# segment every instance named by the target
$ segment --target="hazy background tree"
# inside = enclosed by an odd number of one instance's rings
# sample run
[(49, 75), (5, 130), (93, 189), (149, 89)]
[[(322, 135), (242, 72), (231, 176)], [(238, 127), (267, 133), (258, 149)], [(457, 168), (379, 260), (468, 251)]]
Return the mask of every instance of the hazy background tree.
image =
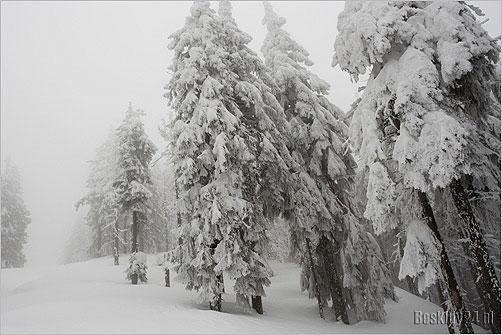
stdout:
[(27, 238), (27, 227), (31, 222), (30, 213), (27, 208), (22, 197), (22, 193), (21, 178), (17, 167), (7, 158), (2, 164), (1, 179), (1, 268), (22, 267), (26, 262), (23, 248)]
[(115, 132), (118, 156), (117, 163), (120, 169), (119, 175), (114, 179), (113, 183), (114, 195), (120, 211), (127, 213), (132, 213), (131, 238), (131, 253), (128, 277), (133, 284), (137, 284), (138, 278), (142, 280), (146, 278), (146, 267), (144, 255), (134, 255), (139, 251), (138, 246), (138, 238), (141, 230), (146, 224), (148, 209), (148, 202), (152, 194), (150, 190), (152, 184), (150, 168), (150, 163), (157, 149), (145, 133), (143, 123), (141, 118), (145, 113), (138, 109), (135, 111), (130, 103), (124, 119)]
[(118, 164), (118, 144), (116, 135), (114, 130), (110, 129), (108, 136), (104, 142), (96, 151), (95, 159), (90, 162), (91, 168), (87, 181), (88, 193), (77, 204), (77, 209), (83, 205), (87, 206), (87, 212), (86, 219), (87, 223), (91, 228), (92, 235), (89, 253), (91, 257), (97, 257), (114, 254), (114, 264), (118, 266), (119, 260), (120, 247), (123, 242), (120, 235), (121, 229), (119, 228), (120, 210), (114, 185), (116, 179), (120, 172), (120, 167)]

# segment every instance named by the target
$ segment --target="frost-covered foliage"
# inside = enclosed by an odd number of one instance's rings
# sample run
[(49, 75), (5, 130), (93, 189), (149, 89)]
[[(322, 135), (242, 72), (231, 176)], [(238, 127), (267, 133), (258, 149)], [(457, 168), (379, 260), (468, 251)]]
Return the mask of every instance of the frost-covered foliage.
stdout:
[(145, 253), (138, 251), (140, 252), (135, 252), (130, 255), (129, 261), (129, 265), (125, 272), (126, 272), (126, 279), (132, 280), (135, 275), (141, 282), (147, 282), (147, 258)]
[(364, 214), (364, 217), (372, 221), (374, 230), (377, 235), (390, 230), (397, 226), (397, 220), (395, 219), (396, 211), (395, 203), (396, 205), (397, 192), (396, 185), (390, 177), (386, 168), (378, 161), (371, 165), (368, 171), (368, 180), (366, 198), (368, 199)]
[[(499, 60), (500, 47), (497, 41), (489, 36), (477, 19), (478, 10), (462, 2), (437, 1), (431, 2), (362, 2), (348, 2), (339, 17), (333, 65), (338, 65), (356, 79), (370, 69), (370, 77), (361, 99), (354, 111), (350, 129), (351, 144), (361, 160), (362, 168), (369, 170), (368, 197), (365, 214), (373, 223), (377, 232), (394, 228), (394, 222), (387, 221), (390, 214), (399, 216), (405, 225), (414, 222), (402, 217), (402, 201), (414, 198), (407, 195), (414, 190), (420, 195), (423, 209), (433, 192), (447, 187), (454, 197), (457, 214), (463, 224), (464, 235), (468, 238), (477, 273), (476, 283), (481, 279), (478, 291), (485, 299), (485, 303), (500, 310), (500, 290), (494, 269), (490, 263), (484, 239), (481, 234), (482, 224), (477, 223), (475, 217), (480, 211), (469, 204), (464, 189), (477, 193), (500, 194), (500, 141), (495, 131), (500, 128), (498, 92), (494, 92), (500, 82), (496, 72), (496, 64)], [(412, 270), (408, 261), (415, 260), (413, 271), (402, 271), (402, 274), (418, 276), (421, 287), (434, 283), (434, 272), (426, 261), (410, 252), (431, 252), (426, 258), (436, 259), (433, 249), (436, 243), (425, 234), (421, 243), (429, 248), (417, 248), (417, 243), (407, 245), (401, 269)], [(407, 236), (418, 241), (411, 226)], [(380, 192), (386, 185), (391, 186), (388, 195)]]
[(275, 260), (281, 262), (286, 262), (291, 260), (292, 254), (292, 249), (290, 232), (287, 221), (282, 217), (278, 217), (270, 223), (266, 233), (267, 233), (268, 244), (266, 250), (266, 258), (268, 259)]
[(169, 47), (174, 53), (172, 66), (173, 76), (166, 88), (174, 114), (171, 124), (170, 140), (181, 224), (178, 229), (179, 244), (172, 254), (176, 267), (188, 289), (199, 290), (202, 300), (209, 301), (212, 308), (219, 309), (223, 288), (222, 273), (226, 272), (235, 281), (234, 290), (238, 295), (263, 296), (271, 271), (261, 255), (266, 237), (267, 217), (283, 205), (282, 188), (278, 186), (281, 173), (287, 169), (280, 155), (281, 147), (279, 128), (286, 124), (281, 109), (270, 89), (271, 82), (259, 57), (246, 46), (252, 38), (239, 30), (231, 16), (230, 2), (221, 2), (219, 17), (207, 2), (195, 2), (183, 28), (171, 35)]
[[(134, 111), (130, 107), (124, 122), (118, 129), (111, 129), (106, 140), (96, 151), (95, 157), (91, 162), (91, 169), (87, 182), (88, 193), (83, 197), (76, 206), (87, 205), (86, 221), (91, 228), (89, 251), (91, 257), (123, 253), (128, 252), (131, 235), (130, 209), (139, 208), (147, 215), (147, 220), (141, 220), (146, 225), (140, 230), (139, 245), (143, 251), (152, 252), (165, 251), (168, 245), (169, 232), (171, 228), (168, 223), (175, 220), (172, 209), (174, 200), (173, 191), (168, 185), (173, 181), (169, 177), (168, 173), (159, 168), (150, 174), (148, 165), (152, 155), (152, 143), (146, 138), (140, 118), (142, 112)], [(145, 187), (133, 186), (143, 181)], [(136, 201), (140, 205), (136, 207), (130, 205)], [(147, 163), (140, 163), (142, 159), (147, 159)], [(134, 151), (135, 145), (142, 150)], [(131, 195), (137, 191), (141, 195)], [(132, 179), (128, 187), (128, 178)], [(126, 172), (125, 167), (129, 168), (129, 173)]]
[[(157, 149), (144, 131), (144, 126), (141, 118), (144, 112), (140, 110), (134, 110), (130, 104), (125, 117), (121, 124), (115, 131), (115, 135), (117, 140), (118, 164), (120, 171), (113, 184), (115, 200), (119, 207), (121, 212), (127, 213), (132, 211), (131, 238), (132, 253), (131, 260), (136, 260), (135, 255), (144, 244), (144, 233), (144, 227), (147, 225), (149, 201), (152, 195), (151, 190), (152, 182), (150, 168), (150, 163)], [(132, 280), (132, 284), (137, 284), (137, 279), (142, 280), (142, 275), (135, 270), (131, 263), (129, 267), (128, 278)], [(139, 266), (139, 269), (146, 272), (146, 264), (145, 267)]]
[[(444, 188), (454, 179), (458, 179), (466, 174), (472, 174), (477, 178), (490, 181), (491, 188), (500, 183), (499, 173), (486, 158), (487, 153), (494, 153), (494, 136), (489, 136), (485, 123), (490, 120), (484, 108), (493, 104), (488, 92), (481, 87), (496, 81), (494, 63), (498, 61), (499, 46), (485, 31), (467, 5), (459, 2), (349, 2), (339, 17), (338, 28), (340, 32), (336, 39), (333, 63), (350, 73), (356, 80), (370, 68), (372, 72), (362, 98), (354, 112), (350, 128), (350, 137), (353, 147), (361, 159), (361, 165), (369, 167), (368, 200), (365, 216), (372, 220), (376, 232), (394, 228), (394, 224), (388, 217), (396, 208), (394, 188), (402, 186), (429, 192), (434, 188)], [(382, 192), (387, 186), (390, 191)]]
[(399, 273), (399, 278), (402, 279), (407, 276), (418, 279), (418, 290), (421, 293), (428, 287), (436, 283), (437, 279), (441, 278), (440, 261), (439, 251), (440, 247), (438, 242), (421, 220), (414, 220), (408, 224), (406, 243)]
[(140, 110), (134, 110), (130, 104), (122, 124), (115, 131), (117, 150), (118, 165), (120, 169), (118, 177), (114, 180), (113, 185), (121, 210), (129, 210), (146, 214), (147, 210), (147, 202), (151, 195), (149, 188), (152, 184), (149, 165), (157, 149), (145, 133), (143, 124), (141, 118), (144, 113)]
[[(370, 250), (364, 245), (368, 243), (366, 230), (359, 223), (349, 196), (352, 188), (355, 163), (348, 151), (347, 143), (348, 129), (343, 112), (325, 98), (329, 89), (328, 84), (310, 71), (308, 67), (312, 65), (308, 52), (302, 47), (282, 28), (286, 20), (278, 16), (273, 10), (269, 2), (265, 2), (265, 15), (263, 22), (268, 31), (262, 47), (266, 64), (270, 69), (276, 84), (275, 94), (283, 107), (288, 121), (287, 146), (298, 168), (296, 183), (291, 187), (290, 198), (291, 209), (289, 215), (291, 223), (291, 229), (298, 248), (302, 251), (303, 275), (303, 288), (317, 286), (323, 303), (331, 299), (335, 305), (332, 285), (350, 289), (349, 298), (342, 302), (348, 309), (351, 300), (365, 301), (365, 304), (355, 304), (357, 319), (383, 320), (385, 313), (383, 309), (383, 290), (375, 289), (379, 282), (392, 288), (392, 283), (384, 275), (387, 271), (383, 262), (371, 264), (378, 267), (373, 272), (367, 271), (364, 276), (355, 274), (356, 267), (368, 267), (373, 252), (380, 256), (379, 248)], [(307, 239), (311, 241), (312, 247), (317, 254), (312, 256), (315, 265), (310, 264), (305, 243)], [(337, 244), (341, 246), (343, 257), (325, 262), (332, 257), (327, 250), (334, 251)], [(347, 272), (344, 280), (335, 268), (340, 261), (344, 266), (342, 271)], [(334, 263), (331, 269), (323, 264)], [(312, 269), (316, 269), (317, 274), (312, 274)], [(316, 276), (318, 283), (312, 283)]]
[[(338, 28), (340, 32), (335, 43), (335, 56), (333, 62), (356, 78), (373, 66), (372, 75), (351, 124), (351, 140), (366, 165), (370, 166), (376, 159), (393, 159), (397, 161), (405, 183), (411, 187), (426, 191), (431, 187), (446, 187), (452, 179), (458, 179), (461, 175), (473, 173), (480, 176), (490, 173), (485, 167), (474, 168), (486, 147), (478, 147), (480, 137), (485, 133), (479, 126), (485, 127), (487, 105), (491, 105), (490, 90), (483, 89), (496, 81), (495, 67), (500, 49), (496, 41), (489, 37), (468, 6), (459, 2), (349, 2), (339, 18)], [(385, 152), (381, 145), (385, 137), (391, 137), (395, 145), (392, 152)]]
[(22, 197), (22, 192), (20, 175), (16, 166), (8, 159), (3, 162), (0, 185), (1, 189), (1, 268), (22, 267), (25, 262), (23, 247), (26, 242), (27, 234), (26, 229), (31, 222), (30, 213), (27, 208)]
[(119, 233), (117, 222), (119, 218), (120, 207), (117, 201), (116, 189), (114, 186), (115, 181), (120, 172), (120, 167), (118, 163), (117, 138), (115, 132), (111, 130), (106, 140), (96, 151), (95, 158), (90, 162), (91, 166), (91, 170), (87, 180), (87, 194), (77, 203), (77, 207), (87, 205), (87, 211), (86, 220), (91, 229), (92, 236), (89, 251), (90, 256), (95, 257), (106, 255), (114, 254), (115, 240)]
[(384, 298), (396, 299), (390, 273), (386, 266), (379, 246), (373, 235), (364, 227), (362, 222), (353, 217), (348, 221), (348, 236), (342, 249), (343, 257), (342, 256), (344, 274), (343, 281), (343, 286), (350, 289), (352, 308), (356, 314), (357, 320), (368, 320), (385, 321), (386, 312), (383, 307), (385, 302)]
[[(435, 199), (434, 204), (441, 233), (445, 238), (445, 244), (453, 266), (455, 271), (455, 275), (457, 279), (465, 297), (464, 301), (468, 310), (490, 313), (483, 307), (483, 303), (476, 289), (475, 281), (477, 277), (475, 269), (472, 264), (469, 249), (469, 240), (465, 238), (463, 227), (458, 227), (458, 214), (450, 194), (445, 190), (437, 190), (434, 195)], [(477, 218), (481, 225), (482, 230), (486, 240), (488, 249), (498, 277), (500, 280), (500, 231), (501, 227), (500, 222), (500, 202), (498, 194), (476, 190), (472, 195), (472, 204)], [(491, 323), (487, 320), (480, 320), (482, 326), (489, 329)]]

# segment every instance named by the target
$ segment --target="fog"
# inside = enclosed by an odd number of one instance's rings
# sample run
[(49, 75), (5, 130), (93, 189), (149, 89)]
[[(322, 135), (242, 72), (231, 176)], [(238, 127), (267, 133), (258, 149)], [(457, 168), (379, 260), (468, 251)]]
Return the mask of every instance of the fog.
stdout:
[[(96, 147), (103, 142), (110, 128), (117, 126), (122, 119), (129, 102), (146, 112), (145, 122), (148, 133), (161, 152), (166, 146), (158, 131), (158, 124), (169, 112), (166, 99), (162, 97), (164, 85), (170, 80), (167, 68), (171, 61), (171, 54), (167, 48), (169, 34), (181, 28), (188, 13), (191, 2), (1, 2), (1, 160), (8, 156), (20, 168), (26, 205), (31, 212), (32, 222), (28, 230), (29, 237), (26, 247), (27, 265), (50, 265), (60, 262), (62, 250), (74, 222), (85, 213), (75, 211), (75, 203), (85, 194), (85, 183), (89, 169), (88, 161), (93, 158)], [(343, 8), (344, 2), (273, 2), (276, 11), (287, 19), (286, 28), (294, 38), (310, 52), (314, 64), (313, 71), (332, 85), (330, 97), (335, 104), (346, 111), (357, 96), (357, 84), (351, 82), (348, 75), (330, 66), (336, 34), (337, 16)], [(261, 24), (263, 13), (261, 2), (234, 2), (234, 16), (241, 29), (253, 36), (251, 48), (258, 52), (265, 35), (265, 29)], [(485, 25), (493, 37), (500, 35), (501, 3), (496, 1), (475, 3), (486, 12), (490, 20)]]

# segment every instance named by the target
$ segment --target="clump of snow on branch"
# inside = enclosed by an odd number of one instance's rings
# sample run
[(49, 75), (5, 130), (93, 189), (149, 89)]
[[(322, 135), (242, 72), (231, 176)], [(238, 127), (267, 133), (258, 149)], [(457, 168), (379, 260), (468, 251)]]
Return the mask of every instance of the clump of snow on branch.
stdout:
[(401, 262), (399, 274), (399, 279), (403, 279), (407, 276), (414, 278), (416, 277), (418, 281), (418, 289), (421, 294), (428, 286), (434, 285), (441, 276), (441, 271), (439, 267), (441, 261), (439, 252), (440, 246), (438, 242), (421, 220), (414, 220), (408, 224), (406, 243), (403, 256)]

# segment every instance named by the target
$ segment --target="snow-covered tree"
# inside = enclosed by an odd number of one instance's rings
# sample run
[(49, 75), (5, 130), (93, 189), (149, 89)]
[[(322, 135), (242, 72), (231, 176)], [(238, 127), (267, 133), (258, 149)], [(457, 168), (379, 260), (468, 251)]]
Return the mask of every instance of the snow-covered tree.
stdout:
[[(141, 118), (144, 112), (140, 110), (134, 110), (130, 104), (122, 124), (116, 129), (115, 133), (117, 144), (119, 174), (112, 184), (115, 191), (116, 201), (121, 211), (126, 212), (132, 212), (131, 250), (130, 267), (134, 267), (135, 257), (138, 251), (138, 239), (139, 231), (145, 224), (147, 218), (148, 206), (148, 201), (151, 196), (150, 188), (152, 184), (151, 178), (151, 174), (149, 165), (156, 151), (156, 147), (147, 136), (144, 130), (144, 126)], [(133, 284), (137, 284), (138, 276), (134, 271), (129, 277)]]
[[(500, 333), (500, 286), (482, 234), (466, 190), (473, 189), (471, 179), (482, 181), (488, 189), (500, 189), (500, 157), (493, 153), (493, 143), (488, 120), (493, 107), (492, 88), (496, 84), (495, 67), (501, 49), (496, 41), (489, 36), (475, 17), (479, 10), (462, 2), (435, 1), (431, 2), (350, 2), (339, 16), (338, 27), (340, 33), (336, 39), (334, 63), (351, 74), (355, 81), (371, 67), (371, 74), (361, 101), (355, 111), (351, 125), (351, 140), (363, 166), (369, 168), (368, 203), (365, 214), (376, 224), (376, 230), (392, 228), (393, 221), (385, 219), (397, 212), (396, 200), (407, 190), (413, 190), (420, 205), (422, 217), (433, 234), (421, 234), (420, 238), (430, 239), (419, 244), (432, 246), (439, 242), (442, 276), (448, 287), (449, 298), (458, 313), (464, 314), (465, 309), (440, 235), (429, 199), (435, 189), (448, 188), (462, 223), (462, 230), (469, 241), (469, 247), (476, 269), (476, 285), (487, 310), (496, 315), (492, 330)], [(465, 332), (473, 331), (463, 317), (460, 331)], [(419, 249), (410, 246), (405, 252)]]
[(117, 138), (114, 131), (111, 130), (106, 140), (96, 151), (95, 159), (91, 161), (91, 171), (87, 180), (88, 193), (77, 204), (77, 208), (82, 205), (88, 205), (88, 210), (86, 218), (92, 232), (92, 243), (90, 247), (90, 255), (96, 257), (112, 254), (114, 255), (114, 264), (119, 265), (119, 254), (121, 241), (120, 236), (120, 209), (114, 184), (116, 179), (120, 173), (120, 167), (118, 164)]
[(167, 96), (174, 112), (170, 132), (179, 212), (178, 245), (171, 256), (187, 288), (199, 291), (202, 300), (208, 301), (211, 309), (220, 310), (223, 290), (223, 271), (235, 280), (234, 290), (240, 303), (249, 304), (249, 297), (258, 313), (262, 313), (261, 298), (265, 293), (264, 286), (269, 286), (271, 271), (262, 255), (266, 239), (267, 216), (276, 213), (283, 204), (282, 189), (279, 185), (287, 167), (281, 155), (288, 155), (281, 141), (282, 134), (278, 129), (286, 123), (282, 110), (271, 91), (266, 68), (257, 55), (246, 46), (252, 38), (239, 30), (232, 17), (230, 2), (221, 2), (218, 16), (208, 3), (196, 1), (193, 5), (183, 28), (171, 35), (169, 47), (175, 53), (172, 66), (173, 76), (167, 87)]
[(126, 278), (136, 284), (138, 280), (141, 282), (147, 282), (147, 259), (146, 254), (140, 251), (134, 251), (130, 256), (129, 265), (125, 272), (126, 274)]
[(1, 268), (22, 267), (25, 262), (25, 256), (23, 251), (23, 247), (26, 242), (27, 236), (26, 228), (31, 222), (30, 214), (26, 206), (22, 197), (22, 191), (20, 175), (16, 166), (8, 159), (3, 162), (1, 177)]
[(299, 187), (294, 187), (291, 196), (290, 224), (298, 250), (306, 255), (302, 259), (305, 288), (315, 289), (322, 315), (322, 306), (331, 299), (337, 316), (349, 323), (349, 313), (359, 320), (367, 319), (382, 321), (385, 315), (383, 307), (384, 299), (384, 286), (393, 290), (384, 262), (376, 262), (373, 257), (381, 258), (380, 249), (375, 247), (374, 241), (361, 224), (359, 215), (350, 200), (349, 194), (352, 190), (355, 163), (347, 149), (347, 126), (343, 112), (326, 99), (330, 86), (307, 68), (312, 65), (308, 52), (295, 41), (283, 28), (285, 20), (276, 14), (269, 3), (265, 2), (265, 15), (263, 22), (268, 31), (261, 50), (276, 84), (275, 94), (284, 109), (288, 122), (287, 145), (291, 155), (301, 169)]

